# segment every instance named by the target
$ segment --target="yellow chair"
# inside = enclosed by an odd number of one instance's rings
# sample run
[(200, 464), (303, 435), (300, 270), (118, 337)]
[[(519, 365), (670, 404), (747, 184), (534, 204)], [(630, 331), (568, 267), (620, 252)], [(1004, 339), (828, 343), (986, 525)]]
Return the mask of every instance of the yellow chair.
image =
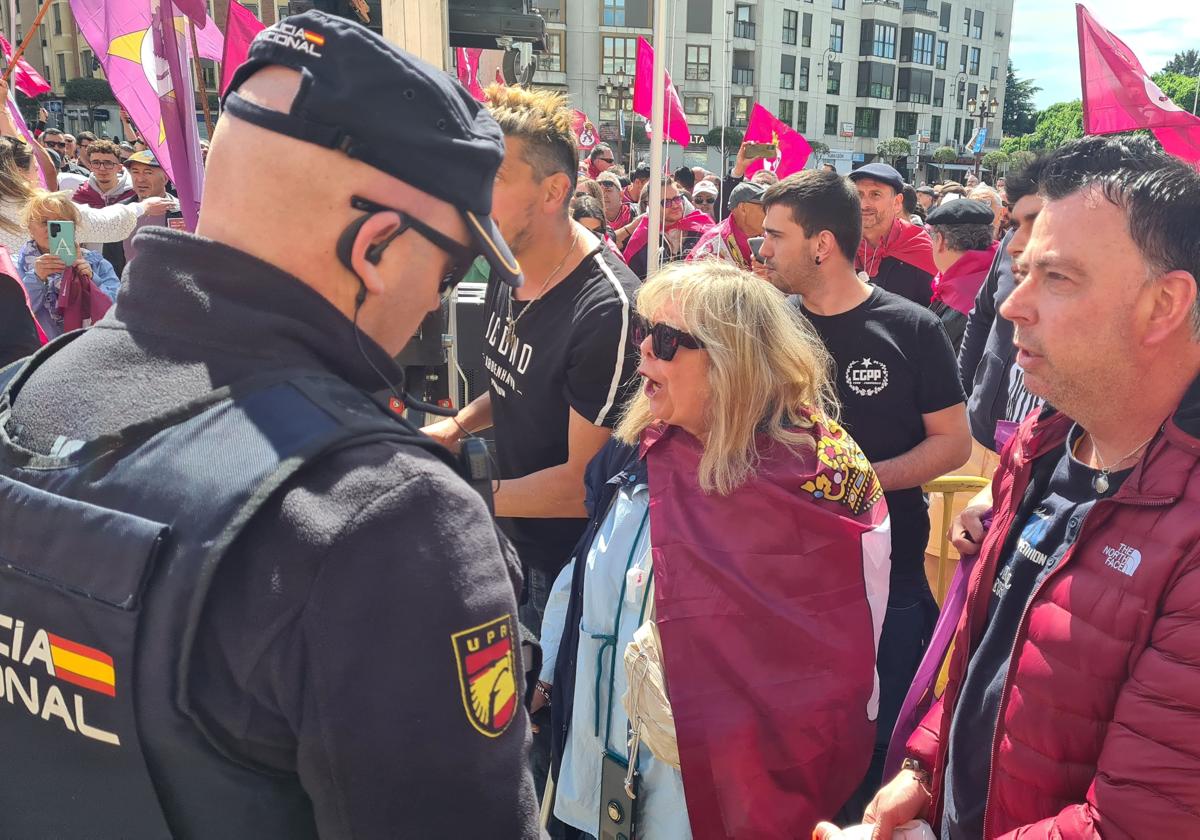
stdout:
[(937, 574), (937, 581), (934, 594), (939, 606), (943, 603), (949, 583), (948, 574), (951, 557), (951, 547), (949, 533), (954, 514), (954, 498), (956, 494), (968, 492), (974, 494), (991, 483), (990, 479), (978, 476), (960, 475), (944, 475), (923, 485), (924, 492), (931, 494), (940, 494), (942, 498), (941, 530)]

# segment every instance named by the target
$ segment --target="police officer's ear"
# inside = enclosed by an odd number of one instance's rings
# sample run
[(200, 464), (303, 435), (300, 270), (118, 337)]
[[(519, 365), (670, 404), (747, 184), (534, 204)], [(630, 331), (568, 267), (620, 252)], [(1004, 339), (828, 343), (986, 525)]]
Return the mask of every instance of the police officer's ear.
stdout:
[(346, 230), (338, 246), (340, 261), (358, 277), (363, 285), (363, 294), (383, 294), (386, 285), (379, 268), (384, 252), (395, 240), (395, 235), (401, 224), (399, 214), (390, 212), (382, 212), (369, 215)]

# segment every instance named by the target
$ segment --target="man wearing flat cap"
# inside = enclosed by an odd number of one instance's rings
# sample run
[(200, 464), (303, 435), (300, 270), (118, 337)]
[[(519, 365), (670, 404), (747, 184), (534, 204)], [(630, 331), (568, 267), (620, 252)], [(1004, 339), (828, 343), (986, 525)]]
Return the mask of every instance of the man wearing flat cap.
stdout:
[(351, 22), (315, 11), (288, 18), (259, 34), (231, 84), (209, 156), (204, 201), (195, 235), (166, 228), (143, 229), (117, 304), (95, 328), (54, 343), (0, 376), (0, 633), (8, 684), (28, 693), (36, 707), (4, 705), (0, 733), (12, 768), (0, 796), (5, 836), (29, 838), (537, 838), (535, 798), (526, 765), (529, 731), (521, 697), (524, 671), (517, 624), (515, 553), (495, 529), (484, 501), (457, 473), (455, 459), (396, 414), (404, 400), (402, 370), (392, 359), (479, 256), (487, 259), (496, 282), (518, 285), (522, 275), (489, 216), (504, 143), (497, 124), (454, 80)]
[(855, 260), (855, 270), (865, 273), (873, 284), (922, 306), (928, 306), (931, 299), (931, 281), (936, 271), (929, 237), (923, 228), (908, 221), (903, 211), (904, 182), (898, 171), (883, 162), (869, 163), (853, 171), (848, 176), (857, 189), (861, 206), (863, 234)]
[(999, 245), (992, 237), (993, 212), (991, 207), (979, 201), (960, 199), (935, 208), (927, 217), (926, 226), (933, 242), (933, 257), (939, 271), (933, 282), (932, 310), (941, 320), (956, 352), (961, 344), (969, 315), (979, 290), (986, 279)]

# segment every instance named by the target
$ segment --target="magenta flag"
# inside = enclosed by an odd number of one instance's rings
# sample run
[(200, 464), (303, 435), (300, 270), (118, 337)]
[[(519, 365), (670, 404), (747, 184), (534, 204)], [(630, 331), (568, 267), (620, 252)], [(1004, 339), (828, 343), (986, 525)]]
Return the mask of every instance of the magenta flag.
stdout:
[(1200, 162), (1200, 118), (1189, 113), (1166, 96), (1146, 72), (1130, 48), (1114, 34), (1100, 25), (1082, 4), (1076, 4), (1081, 75), (1084, 127), (1086, 134), (1103, 134), (1150, 128), (1166, 151), (1190, 162)]
[[(652, 115), (653, 75), (654, 51), (644, 37), (638, 37), (634, 88), (633, 111), (650, 121)], [(665, 88), (664, 115), (666, 122), (665, 136), (686, 147), (690, 142), (690, 130), (677, 92), (668, 72), (664, 81)]]
[(253, 39), (265, 27), (251, 11), (235, 0), (230, 0), (222, 61), (222, 71), (221, 90), (222, 96), (226, 92), (238, 67), (245, 62)]
[(479, 79), (479, 71), (482, 49), (474, 48), (456, 48), (456, 67), (458, 80), (476, 100), (481, 102), (486, 101), (487, 97)]
[(774, 143), (778, 148), (778, 156), (772, 160), (764, 159), (756, 159), (747, 166), (746, 174), (747, 178), (763, 168), (772, 171), (781, 178), (803, 169), (812, 153), (812, 148), (802, 134), (791, 128), (760, 104), (756, 103), (752, 110), (745, 135), (745, 141)]
[[(51, 90), (51, 85), (24, 58), (20, 58), (17, 62), (12, 78), (15, 87), (25, 95), (32, 98)], [(0, 48), (7, 63), (11, 64), (14, 49), (7, 39), (0, 35)]]
[[(71, 8), (81, 31), (102, 66), (117, 99), (178, 190), (186, 223), (193, 230), (200, 200), (202, 173), (192, 74), (183, 69), (192, 67), (186, 16), (176, 13), (171, 0), (164, 0), (158, 19), (171, 21), (174, 26), (155, 26), (156, 16), (147, 0), (71, 0)], [(223, 37), (213, 21), (207, 18), (203, 27), (196, 30), (200, 57), (219, 61), (223, 52)]]

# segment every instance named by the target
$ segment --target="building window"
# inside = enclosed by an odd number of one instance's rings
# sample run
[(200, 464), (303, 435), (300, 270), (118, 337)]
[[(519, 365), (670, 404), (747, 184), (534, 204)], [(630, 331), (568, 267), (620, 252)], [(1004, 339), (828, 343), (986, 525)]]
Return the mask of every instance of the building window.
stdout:
[(56, 62), (59, 80), (59, 84), (65, 84), (68, 78), (67, 73), (67, 53), (56, 53)]
[(962, 141), (963, 145), (968, 144), (973, 137), (975, 129), (974, 128), (974, 123), (973, 119), (965, 119), (963, 128)]
[(931, 144), (936, 144), (940, 143), (942, 116), (931, 116), (930, 141)]
[(952, 11), (951, 3), (943, 1), (940, 5), (939, 31), (948, 33), (950, 31)]
[(86, 49), (81, 51), (81, 75), (85, 77), (93, 77), (94, 73), (94, 57), (91, 51)]
[(948, 141), (952, 140), (956, 144), (960, 142), (960, 135), (962, 118), (956, 117), (954, 121), (954, 133), (952, 137), (948, 138)]
[(966, 93), (968, 101), (975, 100), (978, 94), (978, 84), (974, 83), (967, 84)]
[(980, 48), (976, 47), (971, 47), (969, 53), (969, 58), (968, 71), (970, 75), (977, 76), (979, 75), (980, 65)]
[(564, 23), (565, 19), (562, 6), (565, 0), (538, 0), (535, 4), (538, 12), (543, 19), (549, 23)]
[(937, 107), (944, 107), (944, 97), (946, 80), (943, 77), (935, 80), (933, 89), (932, 104)]
[(732, 72), (732, 83), (736, 85), (745, 86), (750, 86), (754, 85), (754, 78), (755, 72), (753, 67), (738, 64), (736, 56)]
[(982, 39), (983, 35), (984, 11), (980, 10), (975, 10), (974, 15), (971, 32), (971, 37), (978, 39)]
[(898, 73), (897, 82), (897, 94), (896, 98), (898, 102), (909, 102), (921, 104), (926, 104), (930, 102), (933, 84), (933, 71), (907, 68), (901, 68)]
[(730, 125), (737, 127), (743, 127), (748, 124), (749, 114), (752, 104), (752, 99), (749, 97), (732, 97), (730, 105), (731, 109), (730, 118)]
[(696, 96), (683, 96), (683, 104), (685, 115), (694, 121), (701, 122), (707, 122), (709, 117), (710, 109), (710, 100), (708, 97)]
[(857, 95), (861, 97), (866, 97), (892, 100), (894, 94), (895, 66), (874, 62), (861, 62), (859, 68)]
[(202, 67), (202, 77), (206, 90), (217, 90), (218, 84), (215, 62), (207, 60), (203, 60)]
[(898, 112), (895, 114), (894, 137), (908, 138), (918, 133), (918, 114), (911, 112)]
[(880, 110), (873, 108), (857, 108), (855, 114), (855, 125), (854, 132), (856, 137), (878, 138), (879, 133)]
[(793, 125), (794, 115), (794, 101), (782, 100), (779, 103), (778, 118), (789, 127)]
[(807, 125), (807, 103), (800, 100), (797, 104), (795, 128), (802, 134), (806, 134), (808, 130)]
[(602, 40), (602, 60), (601, 75), (616, 75), (622, 71), (628, 78), (632, 79), (636, 72), (636, 38), (604, 36)]
[(992, 65), (990, 72), (990, 81), (997, 81), (999, 69), (997, 65)]
[(846, 7), (845, 0), (832, 0), (831, 8), (837, 10), (845, 10)]
[(863, 22), (860, 46), (860, 54), (892, 59), (896, 58), (896, 26), (868, 20)]
[(260, 9), (259, 4), (255, 3), (247, 3), (243, 4), (254, 16), (257, 19), (261, 19)]
[(961, 34), (965, 37), (970, 36), (970, 32), (972, 17), (972, 10), (969, 8), (965, 8), (964, 11)]
[(914, 30), (913, 34), (912, 53), (911, 62), (927, 65), (933, 64), (934, 56), (934, 33), (918, 30)]
[(839, 111), (838, 105), (834, 104), (832, 105), (826, 105), (825, 112), (825, 117), (824, 134), (836, 136), (838, 133)]
[(600, 120), (607, 122), (617, 122), (619, 111), (624, 111), (628, 117), (632, 112), (632, 93), (623, 96), (615, 92), (611, 95), (602, 92), (599, 96), (600, 110)]
[(802, 57), (800, 61), (799, 91), (809, 91), (810, 64), (810, 59), (807, 57)]
[(843, 21), (837, 20), (832, 20), (830, 27), (830, 33), (829, 48), (834, 52), (840, 53), (843, 52), (844, 33), (844, 25)]
[(965, 72), (967, 68), (968, 46), (965, 44), (961, 45), (960, 60), (960, 72)]
[(959, 110), (965, 107), (966, 95), (965, 97), (966, 85), (965, 81), (958, 81), (957, 86), (957, 102), (956, 106)]
[(781, 55), (781, 65), (780, 88), (784, 90), (794, 90), (795, 86), (795, 75), (796, 57), (793, 55)]
[(63, 34), (62, 16), (61, 9), (61, 4), (56, 2), (53, 6), (54, 30), (54, 35), (59, 36)]
[(685, 81), (710, 81), (710, 46), (687, 45), (686, 50)]
[(841, 74), (842, 66), (841, 62), (830, 62), (828, 69), (828, 79), (826, 91), (828, 95), (840, 95), (841, 91)]
[(537, 70), (551, 72), (562, 72), (564, 67), (562, 52), (563, 42), (563, 33), (553, 32), (546, 32), (546, 38), (547, 48), (546, 52), (537, 55)]
[(625, 0), (603, 0), (602, 15), (602, 24), (606, 26), (625, 26)]
[(783, 13), (783, 35), (782, 40), (785, 45), (796, 45), (798, 37), (799, 13), (794, 10), (787, 10), (785, 9)]
[(744, 5), (737, 5), (735, 9), (734, 36), (740, 38), (744, 38), (753, 40), (756, 36), (755, 25), (752, 20), (753, 7)]
[(802, 46), (807, 47), (811, 47), (812, 43), (813, 15), (806, 12), (803, 16), (802, 41)]
[(936, 53), (935, 68), (941, 70), (945, 70), (947, 65), (948, 42), (939, 40), (936, 46)]

